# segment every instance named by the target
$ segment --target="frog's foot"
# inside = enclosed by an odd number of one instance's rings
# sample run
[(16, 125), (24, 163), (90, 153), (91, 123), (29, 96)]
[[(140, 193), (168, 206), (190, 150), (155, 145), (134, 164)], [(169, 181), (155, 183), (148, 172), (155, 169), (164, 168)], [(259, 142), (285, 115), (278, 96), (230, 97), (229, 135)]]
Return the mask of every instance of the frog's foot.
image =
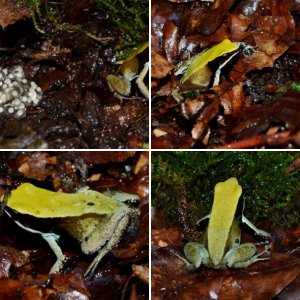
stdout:
[(193, 268), (190, 266), (186, 267), (190, 270), (196, 269), (200, 267), (202, 263), (206, 265), (207, 265), (209, 258), (209, 254), (206, 248), (202, 244), (194, 242), (188, 242), (184, 247), (184, 253), (187, 260), (192, 264)]
[(181, 256), (174, 251), (171, 252), (176, 256), (183, 262), (185, 266), (188, 271), (194, 271), (196, 269), (195, 265), (191, 263), (185, 258)]
[(149, 62), (148, 62), (146, 63), (145, 63), (144, 67), (138, 76), (136, 80), (136, 83), (140, 90), (143, 95), (147, 98), (149, 98), (149, 90), (146, 85), (145, 86), (144, 80), (148, 72), (149, 66)]
[(259, 261), (262, 261), (270, 259), (268, 258), (261, 258), (259, 257), (268, 252), (266, 250), (261, 253), (257, 254), (256, 253), (256, 248), (254, 244), (250, 243), (245, 243), (234, 247), (227, 252), (223, 259), (227, 267), (234, 268), (245, 268)]
[(246, 268), (251, 265), (259, 261), (263, 261), (271, 259), (269, 258), (257, 258), (263, 254), (264, 253), (259, 253), (261, 254), (258, 254), (251, 258), (245, 261), (241, 262), (237, 262), (235, 263), (231, 266), (229, 267), (236, 268)]

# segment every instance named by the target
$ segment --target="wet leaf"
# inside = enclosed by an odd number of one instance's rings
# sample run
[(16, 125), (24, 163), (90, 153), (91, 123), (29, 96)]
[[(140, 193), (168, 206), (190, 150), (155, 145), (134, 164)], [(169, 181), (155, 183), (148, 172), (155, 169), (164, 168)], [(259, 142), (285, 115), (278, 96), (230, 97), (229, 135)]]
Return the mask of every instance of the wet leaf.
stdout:
[(0, 2), (0, 25), (3, 28), (7, 27), (8, 25), (13, 24), (19, 20), (24, 19), (22, 18), (30, 17), (30, 14), (29, 10), (25, 7), (18, 7), (16, 4), (15, 0), (3, 0), (1, 1)]
[[(267, 147), (299, 147), (299, 129), (290, 130), (290, 124), (295, 129), (294, 118), (297, 108), (289, 110), (287, 101), (284, 106), (277, 96), (278, 91), (289, 91), (293, 84), (299, 81), (300, 60), (299, 55), (299, 9), (295, 7), (294, 1), (281, 1), (277, 0), (255, 1), (250, 0), (238, 1), (171, 1), (163, 0), (153, 2), (152, 24), (153, 28), (153, 53), (159, 53), (161, 61), (171, 61), (175, 67), (159, 71), (152, 83), (153, 100), (152, 105), (152, 139), (153, 147), (164, 148), (217, 148), (248, 147), (252, 148)], [(252, 110), (260, 110), (261, 103), (271, 107), (277, 100), (282, 108), (279, 119), (269, 122), (269, 112), (272, 108), (264, 110), (245, 126), (244, 118), (252, 118)], [(205, 54), (216, 48), (224, 40), (232, 41), (232, 45), (239, 45), (239, 51), (225, 47), (214, 59), (205, 58)], [(219, 103), (218, 110), (211, 111), (200, 105), (202, 99), (217, 99)], [(154, 75), (158, 69), (158, 65), (155, 61), (153, 65)], [(185, 75), (183, 70), (189, 65), (191, 57), (195, 62), (190, 64)], [(237, 136), (243, 136), (244, 142), (237, 142)], [(238, 132), (239, 128), (245, 129), (244, 125), (248, 130)], [(180, 73), (184, 75), (179, 83)], [(252, 126), (258, 130), (253, 133)], [(180, 110), (176, 104), (180, 104)]]
[(41, 181), (45, 180), (48, 176), (52, 174), (53, 170), (52, 166), (51, 165), (56, 163), (56, 158), (54, 157), (49, 157), (49, 155), (45, 153), (41, 153), (37, 152), (30, 156), (26, 155), (21, 158), (20, 156), (19, 160), (20, 164), (18, 171), (22, 173), (24, 177), (34, 179)]
[(4, 247), (0, 246), (0, 279), (7, 278), (11, 277), (10, 276), (11, 267), (15, 267), (16, 268), (20, 267), (24, 265), (29, 261), (30, 255), (29, 251), (19, 251), (11, 247)]
[(169, 62), (160, 54), (152, 51), (151, 53), (152, 69), (151, 76), (159, 79), (164, 77), (170, 73), (170, 71), (175, 67)]
[(178, 299), (210, 299), (210, 297), (221, 299), (244, 299), (249, 297), (252, 299), (270, 299), (280, 295), (287, 298), (291, 295), (295, 295), (299, 290), (300, 258), (299, 251), (292, 250), (295, 244), (295, 238), (285, 242), (285, 252), (276, 252), (281, 249), (282, 239), (273, 232), (277, 240), (272, 242), (277, 246), (272, 248), (269, 261), (261, 262), (255, 264), (245, 269), (237, 270), (215, 270), (202, 267), (198, 270), (191, 273), (187, 272), (185, 267), (181, 260), (176, 257), (174, 253), (183, 256), (182, 249), (174, 246), (155, 249), (152, 254), (153, 262), (152, 270), (153, 290), (153, 296), (157, 299), (172, 299), (176, 294)]

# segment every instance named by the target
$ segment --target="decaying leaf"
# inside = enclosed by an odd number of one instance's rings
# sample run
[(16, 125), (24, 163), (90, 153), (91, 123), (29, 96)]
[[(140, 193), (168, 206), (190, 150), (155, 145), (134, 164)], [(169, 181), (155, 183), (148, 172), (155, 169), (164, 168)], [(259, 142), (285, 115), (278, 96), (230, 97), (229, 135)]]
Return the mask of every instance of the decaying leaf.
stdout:
[(8, 25), (13, 24), (19, 20), (24, 19), (22, 18), (30, 17), (30, 13), (28, 9), (25, 7), (20, 7), (16, 5), (16, 1), (14, 0), (1, 0), (0, 3), (0, 25), (3, 28), (7, 27)]
[[(152, 142), (154, 148), (176, 148), (180, 147), (197, 148), (218, 148), (247, 147), (251, 148), (268, 147), (299, 147), (299, 121), (295, 129), (294, 118), (295, 110), (289, 106), (288, 102), (282, 103), (277, 92), (296, 92), (299, 99), (299, 91), (296, 87), (300, 81), (299, 32), (299, 7), (292, 1), (269, 0), (261, 1), (244, 0), (240, 1), (182, 1), (154, 0), (152, 18), (152, 52), (160, 56), (153, 60), (152, 105)], [(267, 121), (274, 102), (280, 102), (281, 110), (279, 119), (272, 114), (272, 122)], [(243, 119), (252, 118), (252, 110), (259, 111), (262, 103), (265, 109), (256, 117), (255, 124), (251, 121), (244, 127)], [(252, 132), (252, 128), (260, 127), (260, 131)], [(245, 129), (244, 133), (238, 132), (238, 128)], [(219, 103), (213, 105), (209, 101)], [(293, 130), (289, 129), (292, 122)], [(204, 106), (202, 99), (206, 99)], [(167, 68), (171, 63), (173, 67)], [(180, 104), (180, 110), (176, 104)]]

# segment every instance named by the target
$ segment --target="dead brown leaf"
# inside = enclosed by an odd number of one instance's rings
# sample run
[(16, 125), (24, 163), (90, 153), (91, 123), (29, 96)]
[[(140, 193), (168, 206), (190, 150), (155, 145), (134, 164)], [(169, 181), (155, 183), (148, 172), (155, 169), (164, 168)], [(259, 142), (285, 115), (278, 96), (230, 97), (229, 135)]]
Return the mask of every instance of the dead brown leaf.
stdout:
[(154, 51), (151, 51), (151, 59), (152, 63), (151, 68), (151, 76), (155, 78), (160, 79), (168, 75), (174, 67), (170, 62), (168, 62), (166, 58), (165, 58), (160, 54)]
[(23, 174), (25, 178), (29, 178), (34, 179), (41, 181), (45, 180), (46, 178), (52, 174), (53, 170), (53, 169), (50, 164), (55, 164), (56, 162), (55, 158), (49, 158), (49, 154), (47, 153), (36, 152), (31, 155), (20, 156), (20, 166), (17, 170)]
[(0, 25), (3, 29), (9, 25), (13, 24), (19, 20), (23, 19), (24, 18), (30, 17), (30, 13), (26, 7), (18, 7), (16, 4), (15, 0), (0, 0)]

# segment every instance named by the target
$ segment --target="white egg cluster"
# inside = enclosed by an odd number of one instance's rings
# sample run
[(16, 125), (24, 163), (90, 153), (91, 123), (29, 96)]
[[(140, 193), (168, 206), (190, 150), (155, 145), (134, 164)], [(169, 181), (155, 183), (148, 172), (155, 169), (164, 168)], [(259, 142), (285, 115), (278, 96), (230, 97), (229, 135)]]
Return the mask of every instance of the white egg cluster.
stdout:
[(10, 69), (0, 67), (0, 114), (5, 113), (14, 114), (15, 118), (20, 118), (24, 116), (26, 111), (26, 107), (30, 105), (37, 105), (42, 97), (42, 91), (40, 87), (38, 87), (36, 83), (25, 78), (24, 69), (20, 66), (16, 66)]

